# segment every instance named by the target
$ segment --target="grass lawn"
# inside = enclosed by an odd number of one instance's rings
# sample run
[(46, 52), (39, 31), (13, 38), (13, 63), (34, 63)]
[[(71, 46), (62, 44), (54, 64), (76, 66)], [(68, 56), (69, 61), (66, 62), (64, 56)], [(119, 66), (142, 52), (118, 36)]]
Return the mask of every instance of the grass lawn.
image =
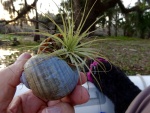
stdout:
[(106, 40), (99, 43), (100, 52), (105, 56), (112, 62), (123, 70), (129, 75), (140, 74), (144, 75), (145, 74), (149, 74), (150, 76), (150, 39), (146, 39), (130, 38), (123, 37), (117, 38), (111, 37), (113, 38), (106, 38)]
[[(101, 41), (100, 41), (97, 48), (99, 48), (101, 54), (102, 54), (106, 57), (113, 63), (117, 66), (121, 68), (123, 70), (129, 75), (142, 74), (142, 75), (149, 74), (150, 76), (150, 39), (129, 38), (126, 37), (106, 37), (101, 39), (106, 39)], [(31, 50), (36, 50), (39, 44), (40, 43), (33, 42), (33, 36), (17, 36), (7, 35), (9, 36), (1, 35), (0, 33), (0, 40), (2, 39), (6, 39), (13, 40), (11, 39), (15, 37), (19, 40), (21, 44), (18, 46), (11, 46), (11, 48), (15, 49), (19, 49), (20, 52), (17, 53), (18, 55), (22, 53), (23, 52), (27, 52), (27, 51), (32, 53), (33, 51)], [(10, 55), (7, 59), (7, 60), (12, 58), (13, 56), (13, 54), (10, 58)], [(91, 40), (94, 38), (89, 38), (85, 40)], [(99, 37), (98, 37), (99, 39), (101, 38)], [(8, 48), (10, 48), (9, 46)]]

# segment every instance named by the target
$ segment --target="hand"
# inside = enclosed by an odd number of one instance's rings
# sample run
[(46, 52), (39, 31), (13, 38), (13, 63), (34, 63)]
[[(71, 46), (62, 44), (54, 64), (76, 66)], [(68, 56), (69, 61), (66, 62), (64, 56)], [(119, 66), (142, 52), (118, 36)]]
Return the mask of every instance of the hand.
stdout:
[[(20, 83), (20, 77), (23, 70), (23, 67), (26, 61), (31, 57), (28, 53), (24, 53), (19, 57), (15, 63), (5, 68), (0, 71), (0, 112), (3, 113), (46, 113), (74, 113), (74, 109), (73, 106), (77, 104), (81, 104), (87, 102), (89, 98), (89, 96), (87, 90), (83, 87), (81, 86), (80, 81), (72, 93), (66, 97), (62, 98), (61, 100), (51, 101), (46, 102), (38, 98), (33, 94), (31, 90), (19, 96), (15, 97), (14, 96), (16, 90), (16, 86)], [(83, 83), (86, 82), (86, 78), (84, 74), (82, 72), (81, 74), (81, 78)]]

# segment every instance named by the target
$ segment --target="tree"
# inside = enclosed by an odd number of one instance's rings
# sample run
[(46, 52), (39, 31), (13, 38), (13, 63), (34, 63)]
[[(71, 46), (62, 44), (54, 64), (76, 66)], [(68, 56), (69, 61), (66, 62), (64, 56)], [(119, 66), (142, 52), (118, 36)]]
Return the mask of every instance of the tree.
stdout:
[[(39, 27), (38, 18), (38, 14), (36, 4), (35, 7), (36, 17), (35, 28), (35, 32), (39, 32)], [(34, 41), (38, 42), (40, 39), (40, 35), (36, 34), (34, 36)], [(34, 1), (39, 1), (37, 0), (36, 0)]]
[(123, 26), (125, 33), (126, 36), (131, 36), (133, 35), (141, 38), (145, 38), (147, 36), (145, 35), (149, 33), (148, 29), (149, 31), (149, 18), (148, 14), (150, 13), (149, 8), (149, 4), (148, 6), (147, 1), (143, 0), (142, 1), (138, 0), (139, 1), (135, 4), (139, 6), (138, 8), (136, 6), (137, 11), (136, 9), (134, 12), (127, 13), (123, 13), (125, 14), (125, 23), (124, 21)]
[[(38, 14), (38, 21), (36, 21), (36, 16), (31, 19), (30, 21), (34, 22), (34, 23), (38, 22), (41, 27), (45, 30), (51, 34), (55, 34), (58, 30), (56, 25), (48, 18), (50, 18), (56, 22), (54, 23), (58, 23), (56, 24), (61, 26), (63, 24), (61, 16), (63, 15), (59, 14), (55, 15), (55, 14), (49, 12), (49, 11), (43, 14)], [(64, 17), (65, 19), (65, 16)]]
[[(5, 22), (5, 24), (9, 24), (9, 23), (17, 21), (19, 22), (18, 20), (20, 20), (20, 25), (22, 26), (22, 21), (26, 21), (30, 20), (28, 15), (30, 11), (35, 9), (36, 15), (35, 30), (35, 32), (39, 32), (38, 17), (37, 8), (36, 10), (36, 5), (38, 1), (39, 0), (34, 0), (32, 4), (28, 5), (30, 4), (27, 4), (27, 0), (25, 0), (21, 3), (20, 4), (21, 6), (19, 10), (16, 9), (14, 5), (14, 1), (15, 2), (18, 0), (13, 0), (5, 1), (1, 0), (2, 6), (3, 4), (4, 9), (8, 11), (10, 15), (11, 19), (12, 20), (3, 20), (0, 22)], [(35, 35), (34, 37), (34, 41), (36, 41), (40, 40), (40, 36), (39, 35)], [(17, 14), (17, 16), (13, 16), (16, 14)]]
[(113, 27), (114, 28), (115, 36), (118, 36), (118, 29), (120, 21), (120, 16), (119, 18), (120, 13), (120, 9), (119, 8), (117, 4), (115, 7), (108, 9), (105, 13), (106, 16), (104, 17), (109, 19), (106, 19), (109, 21), (106, 21), (106, 23), (108, 27), (108, 36), (111, 36), (112, 34), (111, 28)]
[[(97, 0), (88, 0), (87, 3), (86, 7), (86, 11), (85, 15), (86, 13), (87, 15), (90, 10), (92, 6), (93, 6), (93, 7), (86, 21), (84, 26), (83, 27), (82, 32), (86, 30), (90, 25), (93, 25), (91, 24), (97, 20), (97, 18), (98, 18), (103, 15), (107, 11), (111, 8), (114, 8), (117, 4), (121, 10), (121, 11), (123, 14), (127, 14), (131, 12), (135, 12), (141, 10), (142, 10), (146, 11), (144, 10), (150, 9), (150, 6), (148, 5), (147, 5), (143, 8), (141, 9), (141, 6), (138, 4), (137, 4), (134, 6), (130, 8), (125, 8), (125, 7), (122, 2), (121, 0), (107, 0), (103, 1)], [(73, 0), (74, 14), (77, 19), (73, 19), (76, 20), (77, 20), (75, 24), (75, 26), (78, 26), (80, 22), (83, 12), (85, 1), (86, 0)], [(95, 24), (91, 27), (90, 31), (94, 31), (95, 29)]]
[(111, 36), (111, 31), (112, 23), (113, 13), (113, 11), (114, 13), (113, 8), (110, 8), (106, 13), (106, 14), (108, 17), (108, 35)]
[[(90, 31), (94, 31), (95, 29), (96, 22), (95, 24), (92, 24), (108, 10), (108, 9), (113, 8), (117, 5), (118, 5), (121, 10), (122, 13), (126, 15), (127, 14), (131, 12), (139, 12), (144, 11), (148, 9), (150, 9), (150, 6), (147, 4), (149, 4), (149, 0), (142, 0), (145, 1), (145, 6), (141, 8), (141, 5), (137, 4), (134, 6), (130, 8), (126, 8), (123, 4), (121, 0), (102, 0), (104, 1), (98, 0), (87, 0), (87, 2), (85, 14), (84, 19), (89, 12), (89, 15), (87, 19), (86, 20), (81, 32), (83, 32), (90, 26), (92, 27), (88, 30)], [(86, 0), (72, 0), (74, 12), (75, 17), (74, 15), (74, 17), (76, 21), (75, 22), (75, 26), (78, 26), (81, 20), (81, 18), (83, 14), (84, 5)], [(7, 23), (14, 21), (15, 21), (20, 18), (24, 15), (26, 14), (32, 9), (31, 6), (34, 7), (35, 7), (37, 0), (34, 0), (33, 4), (29, 5), (28, 4), (25, 8), (24, 6), (23, 9), (20, 13), (19, 12), (17, 17), (9, 21), (4, 21)], [(66, 0), (66, 5), (68, 2), (69, 1), (70, 4), (71, 2), (71, 0), (68, 0), (67, 2)], [(13, 7), (11, 8), (14, 10), (16, 10)], [(90, 12), (90, 10), (92, 6), (92, 10)], [(16, 0), (12, 0), (10, 1), (14, 1)], [(140, 2), (142, 1), (140, 0), (139, 0)], [(68, 10), (70, 10), (69, 7)]]
[[(5, 10), (7, 10), (9, 12), (11, 19), (12, 20), (6, 20), (0, 21), (1, 22), (6, 22), (4, 23), (8, 24), (12, 22), (14, 22), (23, 17), (25, 17), (26, 14), (27, 16), (29, 12), (36, 7), (36, 4), (38, 0), (34, 0), (32, 4), (28, 5), (30, 4), (27, 4), (27, 0), (23, 0), (25, 1), (20, 4), (21, 5), (23, 6), (18, 10), (16, 9), (14, 5), (14, 2), (18, 1), (16, 0), (10, 0), (4, 1), (6, 0), (1, 0), (0, 2), (1, 2)], [(15, 14), (16, 14), (18, 15), (14, 17)]]

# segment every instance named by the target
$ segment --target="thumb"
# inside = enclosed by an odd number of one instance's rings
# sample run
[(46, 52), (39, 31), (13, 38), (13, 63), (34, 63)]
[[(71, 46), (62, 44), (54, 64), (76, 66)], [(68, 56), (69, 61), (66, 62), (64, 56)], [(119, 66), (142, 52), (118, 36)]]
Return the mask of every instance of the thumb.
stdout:
[(24, 53), (20, 55), (17, 59), (14, 64), (11, 65), (0, 71), (0, 82), (2, 82), (2, 81), (6, 83), (7, 84), (12, 85), (10, 86), (16, 87), (20, 82), (20, 77), (23, 70), (24, 65), (26, 62), (31, 56), (29, 53)]
[[(15, 78), (14, 83), (11, 85), (16, 85), (15, 83), (16, 83), (17, 83), (18, 86), (18, 83), (20, 83), (20, 77), (22, 73), (24, 66), (24, 65), (31, 56), (29, 53), (24, 53), (20, 55), (17, 59), (13, 65), (11, 65), (9, 69), (10, 69), (15, 77), (13, 78)], [(15, 82), (15, 81), (16, 79), (16, 82)]]
[(22, 53), (24, 54), (20, 55), (15, 63), (5, 68), (0, 71), (0, 112), (4, 110), (6, 110), (6, 109), (11, 101), (13, 97), (16, 90), (16, 86), (20, 83), (20, 77), (23, 70), (23, 67), (25, 63), (31, 56), (31, 55), (27, 53)]

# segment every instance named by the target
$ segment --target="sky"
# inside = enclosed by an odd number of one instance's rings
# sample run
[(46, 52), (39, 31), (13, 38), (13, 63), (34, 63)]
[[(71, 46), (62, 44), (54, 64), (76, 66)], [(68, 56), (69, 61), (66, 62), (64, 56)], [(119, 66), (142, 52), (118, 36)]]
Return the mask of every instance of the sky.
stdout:
[[(43, 13), (48, 11), (49, 10), (51, 12), (55, 14), (58, 13), (58, 9), (56, 5), (55, 4), (55, 3), (59, 5), (61, 1), (62, 0), (54, 0), (55, 2), (54, 4), (53, 0), (38, 0), (37, 9), (40, 11), (38, 12), (43, 12)], [(3, 9), (3, 7), (1, 3), (0, 6), (0, 19), (5, 18), (5, 19), (9, 19), (9, 13)], [(14, 4), (16, 9), (18, 9), (20, 7), (19, 2)], [(27, 0), (28, 4), (30, 4), (35, 0)], [(22, 0), (17, 0), (20, 1)]]
[[(43, 13), (48, 11), (48, 10), (52, 13), (57, 14), (58, 12), (57, 5), (56, 7), (55, 3), (59, 5), (61, 1), (62, 0), (54, 0), (55, 2), (54, 4), (53, 0), (38, 0), (37, 9), (40, 11), (38, 12), (43, 12)], [(8, 19), (9, 19), (9, 15), (7, 11), (3, 10), (3, 7), (0, 3), (0, 19), (5, 19), (3, 18)], [(124, 5), (127, 7), (128, 5), (133, 6), (137, 0), (123, 0)], [(19, 8), (20, 7), (17, 2), (15, 5), (16, 8)], [(27, 0), (27, 1), (29, 4), (33, 2), (33, 0)]]

